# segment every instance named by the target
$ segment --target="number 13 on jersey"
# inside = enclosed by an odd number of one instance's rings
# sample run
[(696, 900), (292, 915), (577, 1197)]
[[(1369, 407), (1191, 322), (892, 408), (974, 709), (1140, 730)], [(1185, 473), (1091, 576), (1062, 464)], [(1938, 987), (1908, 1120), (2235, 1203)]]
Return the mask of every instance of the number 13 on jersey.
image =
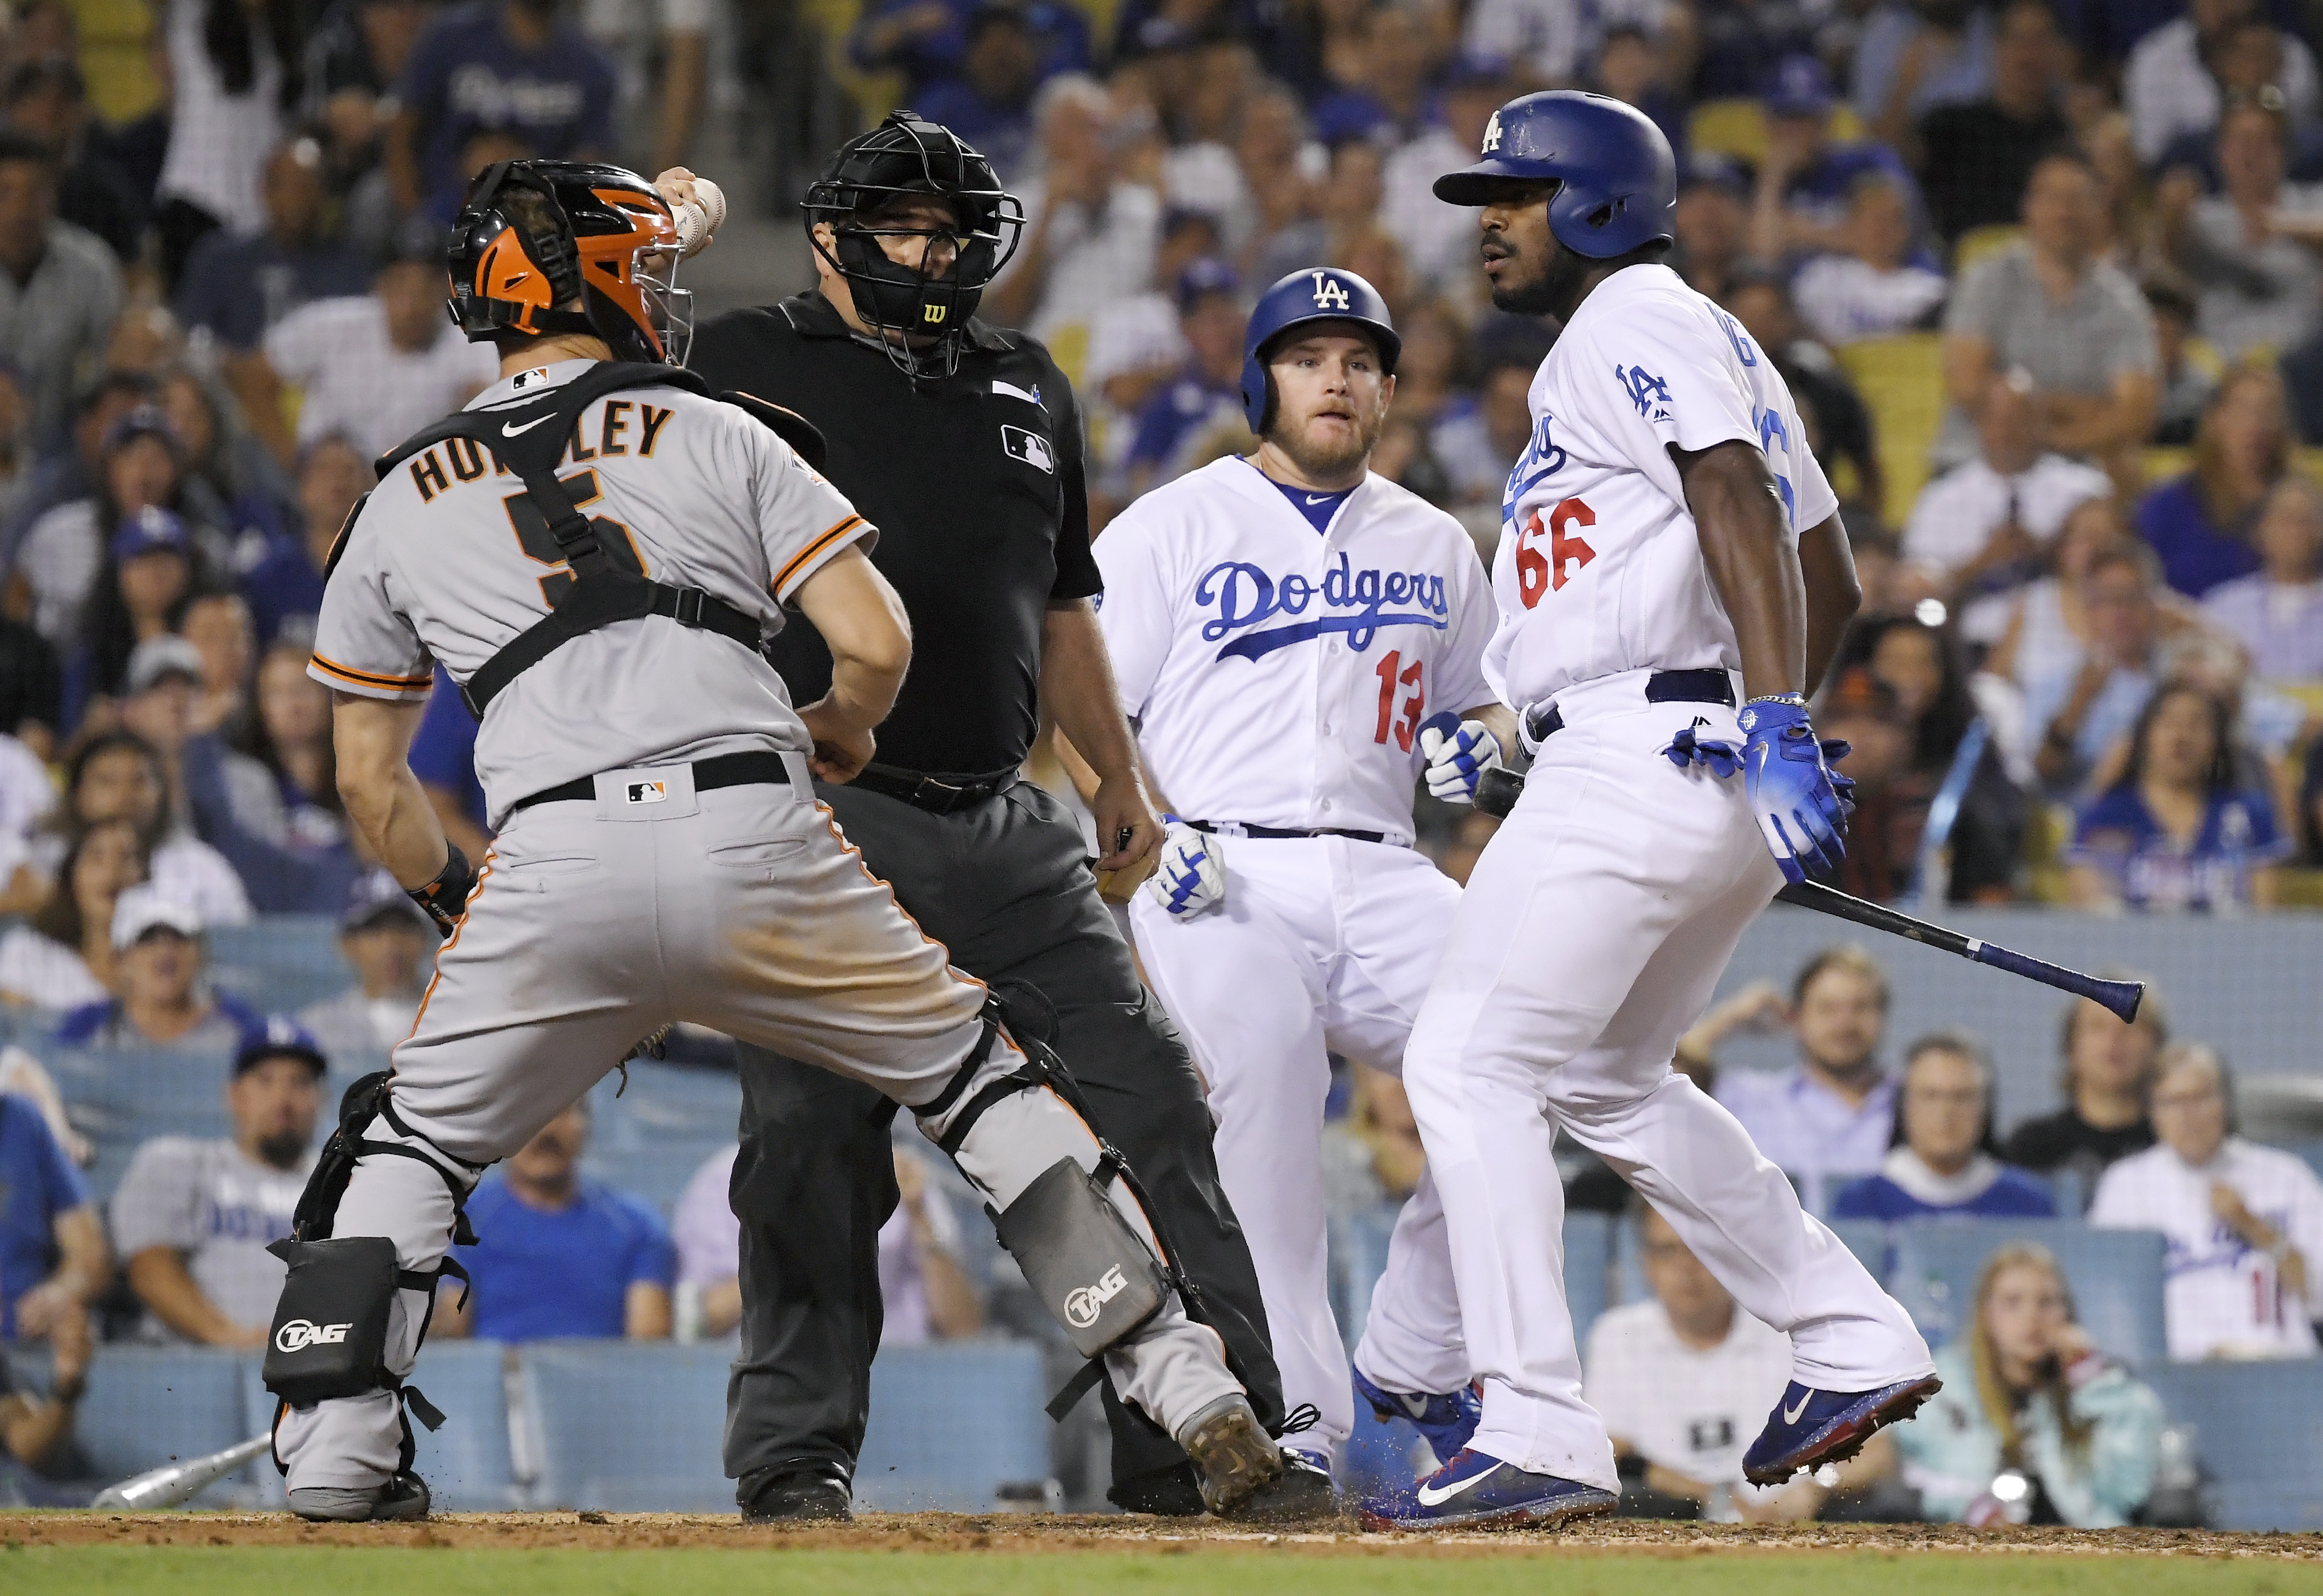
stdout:
[(1596, 525), (1596, 515), (1581, 499), (1569, 497), (1556, 503), (1547, 513), (1545, 527), (1542, 513), (1536, 509), (1520, 530), (1515, 557), (1521, 604), (1528, 610), (1536, 607), (1545, 594), (1560, 590), (1569, 581), (1568, 564), (1574, 572), (1593, 561), (1595, 551), (1573, 527), (1588, 527)]

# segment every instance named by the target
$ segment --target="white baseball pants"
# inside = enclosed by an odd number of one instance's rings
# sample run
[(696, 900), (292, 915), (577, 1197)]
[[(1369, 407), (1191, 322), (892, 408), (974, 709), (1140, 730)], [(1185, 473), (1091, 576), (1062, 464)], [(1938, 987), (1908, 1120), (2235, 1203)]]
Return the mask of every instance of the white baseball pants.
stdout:
[[(1645, 671), (1601, 679), (1557, 695), (1566, 727), (1546, 740), (1520, 803), (1479, 859), (1406, 1056), (1406, 1084), (1443, 1202), (1468, 1355), (1483, 1383), (1484, 1414), (1474, 1447), (1524, 1469), (1619, 1490), (1604, 1424), (1581, 1398), (1582, 1372), (1563, 1287), (1563, 1197), (1552, 1150), (1560, 1127), (1602, 1157), (1652, 1203), (1745, 1310), (1792, 1336), (1795, 1378), (1818, 1389), (1860, 1390), (1933, 1371), (1927, 1347), (1905, 1315), (1825, 1226), (1802, 1211), (1790, 1184), (1728, 1113), (1670, 1068), (1676, 1041), (1702, 1013), (1741, 934), (1781, 883), (1747, 803), (1741, 776), (1721, 781), (1699, 766), (1681, 772), (1657, 751), (1700, 719), (1699, 736), (1742, 743), (1731, 709), (1644, 700)], [(1459, 1371), (1447, 1361), (1426, 1387), (1442, 1390)]]
[[(1322, 1417), (1316, 1427), (1286, 1439), (1302, 1448), (1335, 1451), (1353, 1431), (1354, 1401), (1346, 1354), (1329, 1302), (1320, 1142), (1331, 1052), (1400, 1075), (1406, 1044), (1450, 927), (1460, 889), (1413, 849), (1340, 838), (1221, 839), (1226, 894), (1217, 909), (1177, 921), (1141, 891), (1130, 908), (1143, 970), (1187, 1041), (1208, 1087), (1220, 1176), (1251, 1247), (1288, 1408), (1311, 1402)], [(1450, 1263), (1433, 1181), (1425, 1176), (1399, 1218), (1355, 1361), (1369, 1377), (1391, 1390), (1441, 1392), (1468, 1382)], [(1442, 1385), (1424, 1381), (1449, 1366), (1462, 1371)]]

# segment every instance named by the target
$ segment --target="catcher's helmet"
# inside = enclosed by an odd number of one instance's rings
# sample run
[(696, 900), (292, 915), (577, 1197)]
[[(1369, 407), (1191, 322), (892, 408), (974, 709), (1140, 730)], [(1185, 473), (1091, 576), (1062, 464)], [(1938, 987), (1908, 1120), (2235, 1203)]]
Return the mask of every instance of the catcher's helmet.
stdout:
[(1275, 392), (1268, 364), (1272, 350), (1290, 330), (1308, 324), (1327, 321), (1354, 323), (1368, 330), (1378, 342), (1383, 375), (1393, 375), (1401, 345), (1384, 299), (1367, 280), (1350, 271), (1335, 268), (1316, 268), (1291, 272), (1270, 287), (1255, 304), (1247, 326), (1240, 390), (1253, 434), (1262, 436), (1274, 408)]
[[(947, 376), (956, 368), (962, 337), (985, 289), (1015, 252), (1024, 221), (1022, 202), (1004, 189), (988, 160), (950, 131), (907, 110), (895, 110), (880, 125), (842, 144), (801, 202), (811, 244), (849, 284), (856, 312), (867, 324), (899, 336), (881, 339), (892, 361), (914, 378)], [(882, 226), (878, 211), (906, 197), (932, 195), (947, 201), (957, 213), (957, 230), (950, 234), (954, 255), (945, 270), (932, 276), (890, 258), (880, 243), (882, 235), (922, 237), (932, 251), (942, 235), (918, 227)], [(830, 250), (813, 234), (816, 223), (830, 223), (835, 234)]]
[[(682, 364), (692, 333), (691, 293), (675, 289), (674, 273), (681, 252), (667, 201), (643, 178), (614, 166), (564, 161), (519, 161), (494, 164), (476, 178), (453, 228), (448, 254), (452, 319), (473, 342), (508, 334), (592, 333), (606, 341), (617, 360)], [(583, 309), (562, 308), (578, 299)]]
[(1486, 205), (1495, 179), (1552, 180), (1559, 185), (1547, 201), (1552, 234), (1567, 249), (1592, 259), (1615, 258), (1653, 240), (1674, 240), (1676, 178), (1674, 154), (1667, 139), (1649, 117), (1621, 101), (1581, 91), (1552, 90), (1520, 96), (1500, 108), (1485, 128), (1478, 163), (1435, 179), (1435, 197), (1456, 206)]

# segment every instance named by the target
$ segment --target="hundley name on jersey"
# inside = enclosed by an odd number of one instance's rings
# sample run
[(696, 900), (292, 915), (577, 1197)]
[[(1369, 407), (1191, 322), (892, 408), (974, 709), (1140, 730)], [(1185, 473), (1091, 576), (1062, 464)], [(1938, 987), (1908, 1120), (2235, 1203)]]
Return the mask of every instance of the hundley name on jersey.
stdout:
[[(1382, 628), (1419, 624), (1441, 631), (1448, 626), (1449, 609), (1444, 575), (1419, 572), (1352, 570), (1350, 557), (1343, 552), (1319, 584), (1296, 571), (1276, 579), (1254, 563), (1229, 560), (1214, 565), (1197, 581), (1193, 595), (1196, 604), (1217, 609), (1217, 615), (1204, 623), (1200, 633), (1207, 642), (1230, 637), (1215, 657), (1238, 656), (1255, 660), (1279, 649), (1333, 633), (1344, 634), (1351, 651), (1363, 652)], [(1331, 612), (1255, 631), (1248, 630), (1279, 616), (1302, 617), (1318, 597)], [(1391, 612), (1386, 606), (1409, 605), (1412, 610)]]
[[(583, 440), (586, 417), (577, 425), (556, 469), (608, 457), (634, 455), (650, 458), (674, 410), (625, 399), (607, 399), (599, 408), (596, 445), (592, 447)], [(425, 504), (454, 484), (474, 482), (486, 474), (486, 449), (473, 439), (453, 437), (412, 457), (407, 466)], [(504, 429), (511, 436), (553, 419), (546, 415), (522, 426)], [(490, 473), (502, 478), (510, 474), (506, 465), (492, 454)], [(450, 477), (446, 472), (439, 453), (450, 461)]]

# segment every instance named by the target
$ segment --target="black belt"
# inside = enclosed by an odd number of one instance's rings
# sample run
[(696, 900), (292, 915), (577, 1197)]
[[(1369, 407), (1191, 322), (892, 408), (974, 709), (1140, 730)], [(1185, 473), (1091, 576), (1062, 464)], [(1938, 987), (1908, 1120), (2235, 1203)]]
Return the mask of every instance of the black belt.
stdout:
[[(1334, 828), (1303, 829), (1285, 829), (1238, 822), (1219, 822), (1191, 821), (1184, 822), (1205, 833), (1242, 836), (1272, 839), (1307, 839), (1337, 837), (1373, 843), (1384, 842), (1387, 835), (1382, 832)], [(1225, 829), (1229, 826), (1235, 828), (1231, 832)]]
[(986, 800), (1016, 784), (1023, 777), (1016, 767), (983, 775), (943, 777), (875, 764), (868, 764), (848, 785), (895, 798), (930, 813), (945, 814)]
[[(1712, 703), (1731, 708), (1736, 702), (1730, 674), (1719, 667), (1655, 672), (1648, 678), (1644, 697), (1650, 703), (1676, 702)], [(1554, 703), (1527, 713), (1527, 730), (1536, 745), (1565, 727), (1560, 711)]]
[[(788, 784), (791, 777), (783, 756), (770, 751), (745, 751), (709, 758), (693, 763), (693, 786), (697, 793), (748, 784)], [(596, 797), (595, 776), (587, 776), (533, 793), (511, 805), (509, 813), (541, 803), (591, 800)]]

